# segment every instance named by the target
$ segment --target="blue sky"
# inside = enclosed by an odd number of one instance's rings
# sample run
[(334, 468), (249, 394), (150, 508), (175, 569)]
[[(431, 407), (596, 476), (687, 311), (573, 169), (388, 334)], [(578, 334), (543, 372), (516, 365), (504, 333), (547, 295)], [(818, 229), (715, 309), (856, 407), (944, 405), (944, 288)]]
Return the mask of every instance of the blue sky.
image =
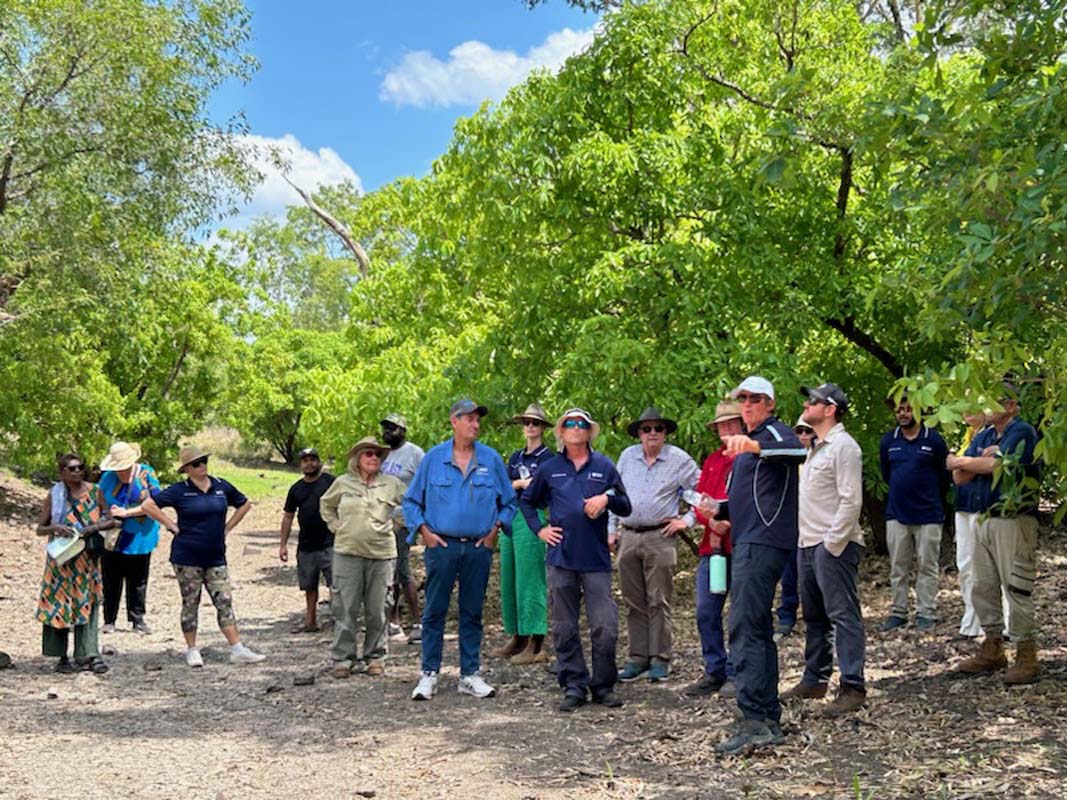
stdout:
[[(483, 99), (497, 99), (536, 66), (555, 67), (590, 41), (596, 17), (573, 9), (561, 0), (552, 0), (530, 11), (518, 0), (351, 0), (245, 0), (251, 12), (254, 38), (249, 47), (261, 66), (249, 85), (227, 84), (214, 96), (210, 113), (221, 121), (243, 110), (255, 145), (281, 145), (289, 152), (294, 181), (307, 189), (349, 178), (369, 191), (401, 175), (423, 175), (447, 146), (455, 120), (474, 111)], [(271, 174), (240, 217), (223, 224), (234, 228), (256, 214), (281, 214), (286, 203), (299, 202), (279, 176)]]

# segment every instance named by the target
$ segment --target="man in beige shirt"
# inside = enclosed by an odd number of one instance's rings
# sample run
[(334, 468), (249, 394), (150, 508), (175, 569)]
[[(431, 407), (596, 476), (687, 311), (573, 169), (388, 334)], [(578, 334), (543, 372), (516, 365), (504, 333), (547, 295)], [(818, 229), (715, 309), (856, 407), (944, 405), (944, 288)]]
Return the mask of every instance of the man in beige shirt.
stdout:
[(800, 476), (798, 563), (801, 600), (807, 635), (805, 672), (800, 682), (781, 697), (809, 699), (825, 697), (832, 672), (835, 644), (840, 674), (840, 690), (836, 699), (824, 709), (824, 716), (835, 717), (862, 707), (866, 696), (864, 677), (865, 634), (858, 596), (858, 567), (864, 545), (859, 519), (862, 503), (862, 451), (841, 422), (848, 409), (848, 396), (835, 384), (827, 383), (815, 388), (801, 387), (806, 398), (802, 420), (814, 429), (816, 437)]

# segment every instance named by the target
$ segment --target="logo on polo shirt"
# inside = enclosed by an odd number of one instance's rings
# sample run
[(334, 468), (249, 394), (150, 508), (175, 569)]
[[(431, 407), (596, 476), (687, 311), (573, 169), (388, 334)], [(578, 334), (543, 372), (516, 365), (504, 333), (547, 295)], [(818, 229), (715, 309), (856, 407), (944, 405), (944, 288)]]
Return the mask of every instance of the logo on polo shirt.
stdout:
[(590, 477), (594, 479), (601, 479), (601, 481), (604, 477), (604, 474), (599, 472), (591, 472)]
[(554, 478), (556, 478), (567, 477), (567, 473), (554, 473), (549, 477)]

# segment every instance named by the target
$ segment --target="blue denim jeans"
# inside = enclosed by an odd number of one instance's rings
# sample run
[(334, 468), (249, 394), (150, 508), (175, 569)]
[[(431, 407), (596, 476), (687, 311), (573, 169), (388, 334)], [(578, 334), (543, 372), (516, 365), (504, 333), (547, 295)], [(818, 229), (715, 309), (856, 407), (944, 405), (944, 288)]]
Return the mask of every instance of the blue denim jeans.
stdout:
[[(613, 690), (617, 678), (616, 651), (618, 632), (618, 608), (612, 596), (612, 572), (582, 572), (563, 569), (548, 565), (547, 570), (548, 587), (551, 597), (551, 627), (557, 659), (559, 685), (567, 693), (585, 697), (588, 689), (596, 699)], [(580, 608), (583, 597), (590, 629), (592, 674), (588, 670), (582, 650), (582, 639), (579, 627)]]
[[(696, 612), (697, 626), (700, 638), (705, 674), (710, 677), (723, 682), (728, 678), (733, 679), (735, 671), (726, 651), (722, 616), (727, 594), (720, 595), (711, 593), (709, 582), (710, 557), (701, 555), (696, 572)], [(731, 557), (727, 555), (727, 587), (730, 585)]]
[(776, 613), (779, 623), (791, 625), (795, 625), (797, 620), (797, 613), (800, 601), (798, 578), (798, 554), (795, 550), (786, 562), (781, 578), (781, 590), (780, 603)]
[(834, 557), (822, 544), (799, 549), (799, 566), (804, 620), (806, 624), (805, 672), (802, 681), (807, 684), (825, 684), (829, 682), (833, 667), (833, 651), (836, 646), (841, 685), (864, 691), (865, 633), (857, 590), (858, 566), (862, 552), (861, 546), (851, 541), (839, 557)]
[(729, 615), (730, 653), (736, 672), (734, 680), (738, 690), (738, 705), (745, 719), (780, 722), (781, 713), (778, 691), (778, 669), (777, 648), (773, 640), (773, 605), (775, 589), (786, 562), (795, 552), (755, 543), (736, 544), (733, 550), (731, 604)]
[(482, 610), (492, 563), (492, 549), (485, 547), (476, 547), (474, 542), (463, 542), (453, 539), (446, 539), (447, 547), (424, 548), (424, 559), (426, 570), (425, 605), (422, 617), (423, 632), (421, 646), (423, 672), (438, 672), (441, 666), (444, 632), (452, 591), (458, 580), (458, 602), (459, 618), (458, 633), (461, 676), (476, 674), (480, 667), (480, 652), (482, 637)]

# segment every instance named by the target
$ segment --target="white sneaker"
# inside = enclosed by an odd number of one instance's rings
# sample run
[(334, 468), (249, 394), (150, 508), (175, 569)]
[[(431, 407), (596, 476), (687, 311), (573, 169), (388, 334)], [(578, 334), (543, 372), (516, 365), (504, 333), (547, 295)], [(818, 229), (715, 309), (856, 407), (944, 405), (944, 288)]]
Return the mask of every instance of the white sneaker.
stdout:
[(265, 655), (256, 653), (242, 644), (238, 644), (232, 648), (229, 658), (230, 662), (234, 664), (248, 664), (261, 662), (267, 659)]
[(430, 700), (436, 692), (438, 681), (438, 676), (436, 672), (422, 672), (417, 685), (411, 694), (412, 700)]
[(199, 648), (191, 647), (185, 651), (185, 659), (188, 666), (195, 668), (202, 668), (204, 664)]
[(388, 623), (388, 637), (390, 641), (402, 644), (407, 642), (408, 638), (403, 629), (400, 625), (393, 623)]
[(466, 694), (481, 698), (494, 697), (496, 692), (495, 688), (486, 683), (478, 673), (461, 677), (458, 686), (458, 692), (462, 694)]
[(115, 624), (105, 623), (100, 629), (100, 634), (111, 634), (116, 632), (116, 628)]

